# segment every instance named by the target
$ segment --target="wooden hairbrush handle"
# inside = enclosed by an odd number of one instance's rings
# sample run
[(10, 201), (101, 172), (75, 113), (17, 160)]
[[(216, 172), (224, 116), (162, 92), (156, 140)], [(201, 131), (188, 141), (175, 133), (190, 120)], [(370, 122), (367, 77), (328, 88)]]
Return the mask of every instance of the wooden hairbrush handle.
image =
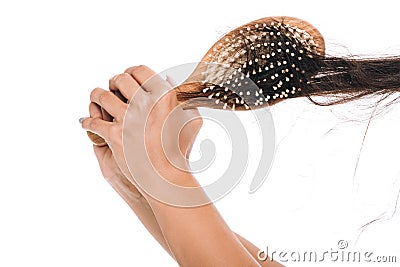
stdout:
[(96, 134), (89, 131), (87, 131), (87, 134), (89, 138), (93, 143), (93, 144), (97, 146), (102, 147), (107, 145), (107, 143), (103, 138)]

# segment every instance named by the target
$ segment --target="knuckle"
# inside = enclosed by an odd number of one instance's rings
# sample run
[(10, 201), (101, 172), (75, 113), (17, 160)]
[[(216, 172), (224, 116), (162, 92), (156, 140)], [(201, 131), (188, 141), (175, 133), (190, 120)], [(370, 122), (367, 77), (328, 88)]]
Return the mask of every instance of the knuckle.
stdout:
[(134, 69), (138, 67), (137, 66), (133, 66), (128, 68), (123, 72), (126, 73), (131, 74)]
[(82, 128), (89, 130), (93, 129), (91, 127), (91, 119), (84, 119), (82, 122)]
[(91, 119), (88, 123), (88, 127), (91, 129), (96, 129), (98, 125), (98, 119), (96, 118)]
[(97, 87), (91, 91), (90, 95), (90, 99), (92, 100), (96, 99), (96, 98), (102, 90), (103, 89), (101, 89), (98, 87)]
[(111, 90), (112, 88), (111, 87), (113, 86), (116, 76), (114, 76), (110, 78), (109, 81), (109, 86)]
[(144, 65), (140, 65), (132, 69), (130, 73), (133, 75), (149, 70), (150, 69), (146, 66)]
[(108, 96), (108, 92), (103, 92), (105, 91), (101, 92), (98, 95), (98, 101), (102, 106), (107, 100)]
[(93, 100), (95, 96), (96, 92), (96, 89), (93, 89), (90, 94), (90, 100)]
[(132, 77), (127, 73), (123, 73), (121, 74), (120, 74), (116, 76), (115, 77), (114, 82), (117, 86), (125, 82), (130, 78), (128, 77)]

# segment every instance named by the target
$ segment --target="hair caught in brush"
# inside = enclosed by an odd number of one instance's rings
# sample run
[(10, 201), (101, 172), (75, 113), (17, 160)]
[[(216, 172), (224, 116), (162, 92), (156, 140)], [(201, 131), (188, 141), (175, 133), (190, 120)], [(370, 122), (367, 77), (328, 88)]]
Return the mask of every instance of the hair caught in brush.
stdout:
[[(235, 110), (242, 110), (260, 108), (277, 103), (286, 99), (300, 97), (308, 97), (314, 104), (326, 106), (348, 102), (368, 96), (388, 96), (400, 91), (400, 57), (364, 58), (353, 58), (325, 56), (325, 45), (322, 36), (312, 25), (298, 19), (286, 17), (277, 17), (258, 20), (240, 27), (228, 33), (213, 46), (202, 60), (210, 65), (201, 69), (201, 81), (193, 82), (188, 79), (187, 84), (177, 88), (177, 96), (180, 101), (198, 100), (192, 101), (190, 105)], [(323, 97), (323, 101), (316, 101), (314, 96)]]

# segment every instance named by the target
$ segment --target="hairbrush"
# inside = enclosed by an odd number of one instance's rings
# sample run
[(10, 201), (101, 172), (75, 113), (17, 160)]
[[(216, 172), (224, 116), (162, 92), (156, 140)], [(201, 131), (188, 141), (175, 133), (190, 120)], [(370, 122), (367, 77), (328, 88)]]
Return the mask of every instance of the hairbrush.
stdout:
[[(255, 109), (275, 104), (285, 99), (309, 95), (309, 88), (315, 77), (321, 69), (320, 61), (325, 55), (325, 44), (322, 36), (317, 29), (307, 22), (293, 17), (269, 17), (250, 22), (235, 29), (226, 34), (210, 48), (194, 71), (185, 82), (175, 87), (178, 101), (184, 103), (186, 107), (204, 107), (229, 110), (244, 110)], [(105, 140), (96, 134), (88, 132), (89, 137), (93, 143), (99, 146), (103, 146), (107, 144)], [(126, 102), (121, 95), (118, 96)]]

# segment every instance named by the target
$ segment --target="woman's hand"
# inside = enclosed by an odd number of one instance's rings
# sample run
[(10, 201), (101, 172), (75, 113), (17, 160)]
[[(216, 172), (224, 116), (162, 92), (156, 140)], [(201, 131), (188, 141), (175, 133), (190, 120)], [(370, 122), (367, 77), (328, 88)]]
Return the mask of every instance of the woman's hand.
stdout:
[[(109, 86), (111, 91), (119, 91), (129, 102), (124, 104), (114, 93), (100, 88), (94, 89), (90, 96), (91, 102), (90, 106), (91, 118), (82, 120), (82, 127), (103, 137), (109, 145), (105, 147), (95, 147), (95, 152), (100, 164), (103, 174), (106, 178), (112, 176), (114, 172), (121, 172), (132, 181), (134, 180), (129, 169), (126, 164), (122, 136), (125, 116), (126, 112), (129, 118), (128, 133), (135, 142), (144, 144), (144, 138), (143, 129), (146, 124), (146, 152), (155, 163), (160, 163), (160, 159), (165, 157), (161, 141), (161, 132), (165, 120), (169, 113), (177, 104), (175, 94), (172, 90), (166, 96), (162, 97), (171, 87), (171, 80), (165, 81), (146, 66), (128, 68), (124, 73), (117, 75), (110, 79)], [(188, 158), (191, 148), (202, 123), (200, 116), (197, 109), (185, 110), (180, 109), (173, 115), (179, 115), (179, 124), (175, 118), (164, 127), (167, 139), (178, 140), (178, 143), (170, 144), (165, 148), (171, 157), (179, 158), (183, 155)], [(100, 107), (113, 117), (114, 121), (104, 120)], [(141, 105), (131, 105), (132, 109), (137, 109), (127, 113), (129, 103), (133, 100)], [(140, 167), (140, 162), (148, 157), (137, 158), (134, 154), (135, 165)], [(156, 102), (154, 113), (150, 110)], [(135, 144), (136, 151), (140, 145)], [(177, 153), (176, 147), (180, 149), (180, 153)], [(183, 127), (182, 132), (176, 131)]]

